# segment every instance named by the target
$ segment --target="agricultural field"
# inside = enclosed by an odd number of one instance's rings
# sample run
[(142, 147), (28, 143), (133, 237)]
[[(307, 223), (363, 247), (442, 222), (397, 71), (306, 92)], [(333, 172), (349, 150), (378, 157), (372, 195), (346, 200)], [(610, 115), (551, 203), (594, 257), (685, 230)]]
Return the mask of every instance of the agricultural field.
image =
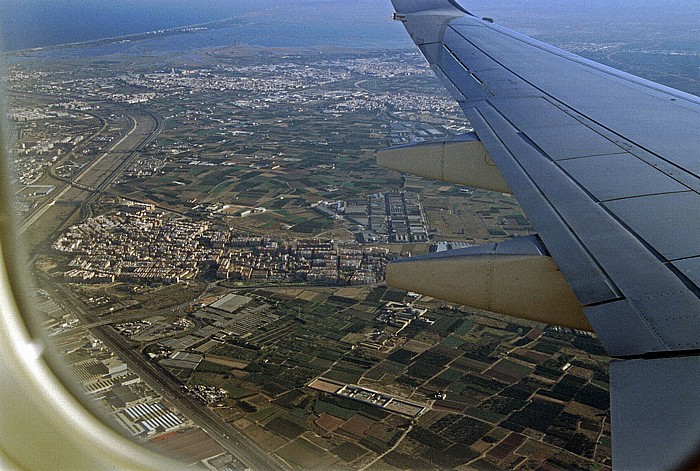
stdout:
[[(224, 388), (230, 394), (214, 410), (268, 449), (303, 469), (312, 463), (320, 469), (330, 466), (354, 468), (369, 466), (383, 468), (442, 469), (467, 464), (478, 468), (526, 466), (610, 466), (607, 361), (598, 341), (582, 333), (544, 329), (539, 325), (510, 322), (496, 315), (459, 308), (426, 298), (417, 300), (400, 291), (380, 286), (373, 288), (260, 288), (246, 291), (273, 306), (278, 319), (236, 341), (221, 344), (206, 354), (216, 359), (202, 362), (187, 379), (188, 384), (201, 384)], [(378, 406), (309, 387), (317, 377), (339, 384), (357, 385), (426, 407), (415, 419)], [(408, 302), (425, 312), (398, 331), (390, 322), (379, 320), (387, 305)], [(381, 333), (392, 333), (384, 348), (370, 347), (368, 341)]]

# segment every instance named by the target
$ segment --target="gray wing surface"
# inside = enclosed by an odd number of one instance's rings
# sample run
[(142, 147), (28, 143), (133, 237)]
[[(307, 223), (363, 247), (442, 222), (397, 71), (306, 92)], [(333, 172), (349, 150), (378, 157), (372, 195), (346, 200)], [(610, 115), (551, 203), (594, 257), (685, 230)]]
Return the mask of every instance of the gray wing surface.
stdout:
[[(531, 221), (582, 306), (586, 317), (610, 355), (619, 359), (611, 365), (611, 387), (614, 466), (621, 469), (671, 469), (692, 462), (700, 441), (700, 407), (689, 405), (700, 401), (700, 316), (700, 99), (571, 54), (471, 15), (452, 0), (393, 0), (397, 15), (438, 76), (459, 103), (478, 136)], [(665, 387), (646, 387), (655, 382)]]

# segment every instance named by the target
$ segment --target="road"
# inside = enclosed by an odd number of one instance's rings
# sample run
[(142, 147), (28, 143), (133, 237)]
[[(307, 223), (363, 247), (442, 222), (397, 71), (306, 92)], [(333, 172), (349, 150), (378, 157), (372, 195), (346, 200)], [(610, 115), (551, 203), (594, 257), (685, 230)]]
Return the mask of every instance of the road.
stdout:
[(30, 214), (25, 219), (22, 223), (20, 229), (20, 234), (24, 233), (32, 225), (52, 206), (63, 197), (80, 178), (90, 171), (104, 159), (109, 155), (111, 151), (120, 145), (134, 133), (136, 132), (136, 120), (132, 118), (130, 128), (125, 135), (112, 145), (99, 157), (90, 164), (82, 169), (65, 184), (58, 192), (54, 192), (38, 207)]
[(92, 192), (89, 197), (82, 205), (85, 217), (92, 216), (91, 204), (97, 196), (107, 190), (114, 181), (133, 160), (136, 155), (155, 139), (162, 130), (164, 125), (163, 119), (155, 114), (145, 110), (140, 114), (127, 115), (133, 122), (134, 126), (131, 139), (127, 141), (120, 140), (119, 144), (110, 149), (109, 154), (124, 153), (125, 157), (121, 159), (114, 159), (108, 164), (107, 171), (102, 173), (94, 182), (76, 182), (75, 186)]
[(213, 439), (252, 470), (266, 470), (277, 471), (286, 470), (290, 467), (280, 459), (264, 450), (234, 427), (223, 420), (198, 399), (185, 393), (180, 385), (165, 371), (145, 358), (135, 346), (131, 344), (120, 334), (108, 325), (97, 325), (97, 320), (89, 312), (87, 308), (67, 286), (47, 282), (42, 284), (63, 301), (70, 310), (76, 314), (83, 323), (96, 325), (90, 329), (94, 335), (103, 341), (106, 346), (129, 366), (130, 370), (136, 374), (157, 393), (179, 410), (182, 414), (202, 429)]
[[(83, 325), (87, 325), (95, 336), (101, 339), (109, 349), (126, 362), (130, 369), (155, 391), (174, 406), (186, 417), (202, 429), (218, 443), (252, 470), (285, 470), (290, 467), (277, 457), (270, 455), (233, 426), (225, 422), (198, 399), (185, 393), (180, 384), (171, 377), (169, 373), (144, 357), (139, 350), (110, 326), (104, 324), (105, 320), (96, 318), (68, 286), (53, 283), (45, 278), (43, 285), (64, 302), (69, 310), (77, 315)], [(122, 136), (111, 145), (97, 158), (69, 180), (23, 221), (20, 228), (20, 234), (26, 231), (73, 188), (90, 193), (81, 205), (85, 216), (91, 215), (91, 202), (109, 187), (138, 153), (157, 137), (163, 127), (163, 118), (145, 110), (125, 112), (131, 124)]]
[[(128, 114), (130, 125), (125, 134), (105, 150), (101, 155), (71, 178), (60, 190), (54, 192), (24, 220), (20, 226), (20, 234), (24, 232), (45, 214), (52, 206), (58, 202), (73, 188), (77, 188), (91, 192), (90, 196), (84, 202), (83, 207), (88, 207), (91, 201), (101, 192), (105, 191), (114, 180), (133, 159), (136, 154), (153, 140), (162, 131), (163, 123), (161, 118), (152, 113), (144, 111), (139, 113)], [(121, 160), (113, 157), (120, 154)]]

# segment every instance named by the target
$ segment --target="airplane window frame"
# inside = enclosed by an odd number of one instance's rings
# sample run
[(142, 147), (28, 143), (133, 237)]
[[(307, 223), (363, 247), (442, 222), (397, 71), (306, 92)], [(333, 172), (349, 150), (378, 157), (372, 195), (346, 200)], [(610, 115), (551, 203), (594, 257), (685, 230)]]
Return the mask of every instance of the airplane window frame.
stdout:
[[(70, 375), (61, 355), (43, 327), (41, 317), (33, 314), (32, 301), (34, 296), (25, 250), (16, 231), (20, 219), (13, 209), (13, 187), (10, 183), (12, 173), (9, 142), (12, 135), (6, 113), (9, 97), (0, 86), (0, 360), (0, 469), (15, 467), (34, 469), (181, 469), (184, 465), (138, 443), (110, 423), (107, 413), (90, 401)], [(464, 11), (454, 0), (446, 0), (454, 7)], [(486, 22), (494, 23), (490, 18), (484, 18)]]
[(180, 469), (184, 464), (139, 444), (110, 425), (108, 417), (80, 391), (70, 376), (61, 358), (31, 307), (32, 299), (25, 250), (15, 230), (19, 225), (19, 219), (12, 209), (11, 135), (7, 115), (8, 97), (5, 86), (0, 86), (0, 187), (0, 359), (0, 396), (2, 403), (0, 410), (0, 469), (151, 469), (155, 470)]

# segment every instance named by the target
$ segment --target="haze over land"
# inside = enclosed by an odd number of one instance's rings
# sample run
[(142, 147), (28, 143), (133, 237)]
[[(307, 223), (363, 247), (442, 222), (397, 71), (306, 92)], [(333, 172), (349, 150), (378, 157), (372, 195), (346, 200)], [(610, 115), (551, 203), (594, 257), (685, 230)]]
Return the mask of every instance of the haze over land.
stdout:
[[(130, 1), (118, 3), (62, 1), (36, 9), (39, 2), (11, 0), (1, 4), (9, 50), (44, 45), (40, 50), (15, 50), (0, 57), (5, 72), (15, 139), (16, 203), (38, 288), (36, 308), (85, 391), (115, 417), (115, 426), (192, 464), (207, 458), (214, 469), (269, 469), (283, 461), (286, 467), (328, 469), (400, 468), (441, 469), (464, 465), (492, 469), (611, 469), (607, 355), (592, 334), (519, 321), (390, 288), (383, 281), (387, 262), (399, 256), (466, 244), (485, 244), (533, 232), (513, 196), (425, 180), (377, 168), (374, 152), (386, 146), (431, 139), (444, 139), (470, 129), (458, 105), (446, 93), (391, 12), (389, 0)], [(698, 94), (697, 4), (688, 1), (666, 2), (651, 9), (640, 2), (505, 1), (466, 3), (476, 13), (588, 57)], [(90, 43), (54, 45), (91, 39)]]
[[(8, 0), (0, 4), (0, 33), (4, 50), (8, 51), (135, 34), (220, 20), (235, 17), (228, 27), (212, 29), (202, 34), (160, 44), (151, 40), (148, 49), (161, 47), (177, 50), (201, 47), (222, 47), (239, 44), (273, 47), (300, 47), (331, 46), (388, 49), (413, 49), (412, 43), (399, 23), (388, 20), (393, 9), (389, 0), (361, 0), (350, 2), (338, 0), (194, 0), (164, 0), (104, 2), (100, 0), (74, 1)], [(700, 94), (700, 59), (697, 42), (700, 35), (700, 3), (693, 0), (671, 0), (651, 2), (622, 0), (582, 2), (553, 0), (475, 1), (461, 2), (476, 15), (492, 17), (499, 23), (584, 56), (696, 95)], [(110, 51), (86, 51), (91, 54)]]

